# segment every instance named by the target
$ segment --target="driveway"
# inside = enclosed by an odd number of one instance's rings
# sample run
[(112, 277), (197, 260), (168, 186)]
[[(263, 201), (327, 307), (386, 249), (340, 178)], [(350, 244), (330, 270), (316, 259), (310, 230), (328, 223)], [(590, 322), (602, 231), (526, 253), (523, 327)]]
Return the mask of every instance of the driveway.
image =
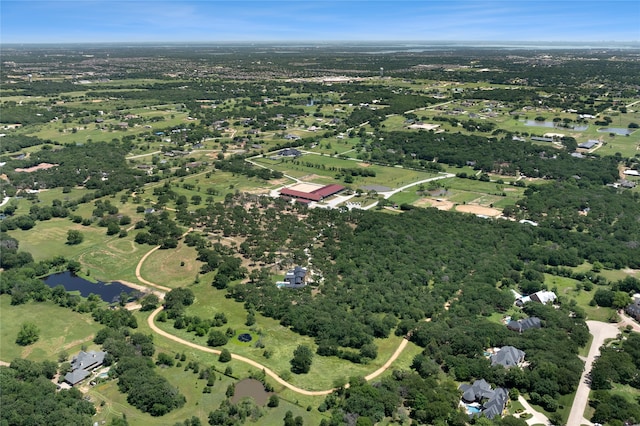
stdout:
[(593, 424), (588, 420), (584, 418), (584, 412), (587, 405), (590, 389), (588, 381), (588, 375), (590, 374), (594, 360), (600, 355), (600, 348), (604, 343), (606, 339), (615, 338), (620, 332), (616, 324), (611, 324), (598, 321), (586, 321), (588, 327), (593, 339), (585, 364), (584, 370), (581, 377), (567, 422), (567, 425), (573, 426), (586, 425), (592, 426)]

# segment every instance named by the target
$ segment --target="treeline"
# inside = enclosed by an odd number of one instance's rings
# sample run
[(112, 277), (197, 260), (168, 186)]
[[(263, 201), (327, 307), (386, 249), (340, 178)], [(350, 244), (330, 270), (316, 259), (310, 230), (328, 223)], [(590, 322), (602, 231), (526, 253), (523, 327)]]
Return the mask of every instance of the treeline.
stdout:
[(9, 153), (15, 152), (28, 147), (47, 144), (58, 145), (60, 143), (49, 140), (43, 140), (37, 137), (24, 135), (20, 134), (8, 134), (2, 138), (2, 142), (0, 145), (0, 154)]
[[(130, 321), (106, 321), (108, 328), (100, 330), (96, 335), (94, 342), (101, 345), (107, 353), (105, 364), (115, 364), (113, 377), (118, 378), (118, 387), (120, 391), (127, 394), (127, 402), (139, 409), (154, 416), (161, 416), (184, 405), (186, 401), (185, 397), (163, 377), (156, 372), (152, 357), (155, 351), (152, 336), (139, 333), (132, 333), (129, 329)], [(128, 311), (121, 309), (114, 312)]]
[(591, 387), (594, 391), (590, 404), (596, 409), (591, 421), (601, 423), (614, 421), (625, 422), (632, 422), (640, 418), (640, 405), (637, 396), (635, 402), (629, 398), (619, 394), (606, 391), (612, 389), (615, 384), (628, 385), (640, 390), (640, 333), (628, 333), (624, 339), (602, 347), (599, 358), (595, 362), (590, 375), (591, 381)]
[(418, 166), (421, 161), (431, 162), (435, 160), (448, 165), (462, 167), (472, 161), (476, 170), (513, 175), (521, 173), (529, 177), (565, 180), (575, 176), (601, 184), (613, 183), (619, 178), (617, 168), (618, 159), (611, 157), (578, 159), (570, 156), (568, 152), (537, 146), (527, 142), (512, 141), (510, 135), (502, 139), (488, 138), (480, 136), (445, 133), (420, 132), (416, 133), (396, 132), (381, 132), (376, 140), (368, 144), (367, 151), (372, 161), (393, 165)]
[(636, 268), (640, 267), (640, 245), (637, 237), (640, 233), (640, 223), (635, 212), (640, 211), (640, 195), (629, 191), (618, 191), (612, 188), (586, 184), (581, 181), (569, 182), (556, 182), (546, 185), (531, 185), (525, 192), (525, 197), (517, 202), (515, 209), (510, 209), (517, 219), (526, 218), (540, 223), (538, 232), (551, 242), (567, 247), (567, 251), (552, 249), (548, 250), (546, 263), (553, 265), (567, 256), (574, 259), (566, 264), (576, 266), (584, 259), (593, 264), (597, 262), (607, 268), (617, 269), (625, 267)]
[(496, 124), (492, 122), (482, 122), (471, 120), (459, 120), (453, 117), (435, 116), (429, 120), (436, 122), (447, 122), (454, 127), (461, 126), (466, 130), (472, 132), (478, 131), (481, 132), (492, 132), (496, 128)]
[(215, 168), (223, 171), (245, 175), (250, 178), (253, 177), (257, 177), (265, 180), (274, 179), (278, 179), (283, 176), (282, 172), (254, 166), (254, 165), (248, 163), (241, 158), (235, 156), (225, 160), (219, 160), (214, 163)]
[(0, 366), (0, 387), (2, 391), (0, 395), (0, 424), (7, 425), (25, 426), (30, 425), (87, 425), (92, 423), (92, 417), (96, 412), (94, 405), (90, 402), (85, 400), (82, 393), (77, 389), (57, 390), (56, 385), (52, 382), (57, 370), (55, 363), (48, 361), (41, 363), (31, 361), (24, 359), (17, 359), (12, 361), (9, 367)]
[(130, 143), (112, 142), (97, 142), (81, 145), (66, 145), (60, 150), (44, 149), (31, 154), (27, 159), (9, 161), (10, 167), (20, 167), (25, 168), (35, 166), (41, 163), (57, 164), (57, 166), (44, 170), (39, 170), (29, 173), (22, 173), (11, 171), (6, 172), (13, 185), (18, 188), (49, 188), (83, 186), (88, 189), (97, 191), (103, 195), (113, 194), (126, 188), (132, 189), (147, 182), (151, 179), (140, 170), (132, 169), (126, 163), (125, 156), (131, 149)]
[[(441, 311), (444, 303), (468, 279), (473, 268), (479, 298), (470, 309), (474, 312), (504, 310), (514, 301), (510, 293), (498, 290), (494, 283), (510, 270), (515, 254), (534, 242), (531, 232), (518, 224), (502, 222), (492, 223), (466, 216), (422, 210), (408, 212), (391, 220), (387, 216), (361, 212), (350, 212), (351, 217), (332, 211), (309, 210), (305, 226), (314, 229), (320, 244), (310, 249), (314, 267), (320, 270), (324, 278), (320, 293), (312, 297), (307, 289), (291, 292), (278, 290), (269, 279), (257, 278), (254, 285), (231, 287), (230, 292), (233, 297), (290, 327), (298, 333), (315, 337), (323, 352), (335, 355), (335, 348), (346, 347), (360, 349), (372, 342), (374, 337), (386, 337), (400, 319), (418, 321)], [(435, 232), (415, 232), (416, 229), (433, 229)], [(282, 231), (273, 222), (274, 233)], [(357, 223), (354, 231), (348, 223)], [(332, 227), (322, 226), (328, 222), (333, 223)], [(451, 239), (457, 241), (456, 245), (449, 244)]]
[(135, 242), (139, 244), (160, 245), (162, 249), (175, 248), (182, 233), (181, 229), (178, 226), (169, 216), (168, 212), (165, 210), (157, 214), (149, 214), (145, 215), (145, 219), (136, 223), (134, 228), (143, 230), (138, 233), (135, 238)]

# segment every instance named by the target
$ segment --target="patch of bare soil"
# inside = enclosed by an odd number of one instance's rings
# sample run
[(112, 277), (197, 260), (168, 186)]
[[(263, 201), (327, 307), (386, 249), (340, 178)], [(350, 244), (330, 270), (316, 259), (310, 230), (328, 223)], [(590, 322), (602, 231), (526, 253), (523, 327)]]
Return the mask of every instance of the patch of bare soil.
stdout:
[(448, 200), (442, 199), (422, 198), (415, 203), (416, 206), (421, 207), (425, 207), (427, 206), (434, 207), (440, 210), (446, 211), (450, 210), (454, 207), (454, 203)]
[(284, 185), (289, 182), (289, 179), (287, 178), (282, 178), (278, 179), (273, 179), (269, 180), (269, 183), (276, 186), (280, 186)]
[(315, 174), (308, 174), (310, 175), (306, 175), (300, 178), (300, 180), (304, 181), (308, 181), (316, 179), (326, 179), (326, 177)]
[(468, 205), (460, 205), (456, 206), (456, 211), (475, 214), (480, 215), (484, 215), (494, 217), (501, 216), (501, 211), (494, 208), (487, 207), (475, 205), (471, 205), (467, 204)]
[(45, 163), (41, 163), (37, 165), (27, 168), (17, 168), (13, 171), (18, 172), (24, 172), (29, 173), (34, 172), (40, 170), (44, 170), (58, 166), (58, 164)]

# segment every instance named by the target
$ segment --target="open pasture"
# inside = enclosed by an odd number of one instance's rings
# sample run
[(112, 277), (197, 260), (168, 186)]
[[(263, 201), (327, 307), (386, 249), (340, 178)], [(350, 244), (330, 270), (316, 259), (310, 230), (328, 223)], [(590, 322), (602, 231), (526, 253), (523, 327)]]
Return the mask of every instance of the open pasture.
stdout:
[(269, 168), (280, 171), (288, 175), (317, 183), (334, 183), (340, 169), (355, 169), (365, 167), (376, 174), (376, 176), (353, 176), (353, 187), (365, 185), (382, 185), (390, 187), (397, 187), (434, 176), (434, 174), (395, 167), (389, 167), (323, 155), (308, 154), (296, 159), (284, 159), (254, 158), (255, 162)]
[[(57, 357), (60, 352), (66, 351), (69, 355), (79, 351), (82, 345), (92, 346), (92, 340), (95, 333), (103, 326), (93, 321), (91, 314), (81, 314), (66, 308), (60, 307), (52, 302), (35, 302), (31, 301), (25, 304), (14, 306), (10, 305), (11, 297), (3, 294), (0, 298), (0, 320), (2, 324), (0, 331), (0, 360), (7, 362), (19, 357), (25, 358), (35, 361), (57, 361)], [(24, 347), (17, 345), (15, 341), (21, 325), (25, 321), (34, 323), (40, 330), (38, 342)]]

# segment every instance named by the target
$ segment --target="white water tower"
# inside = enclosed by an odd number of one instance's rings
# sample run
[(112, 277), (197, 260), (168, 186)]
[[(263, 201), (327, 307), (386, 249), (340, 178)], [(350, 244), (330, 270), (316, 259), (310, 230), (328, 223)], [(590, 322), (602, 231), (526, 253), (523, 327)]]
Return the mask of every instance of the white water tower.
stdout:
[(380, 77), (381, 79), (384, 75), (384, 68), (382, 67), (380, 67)]

